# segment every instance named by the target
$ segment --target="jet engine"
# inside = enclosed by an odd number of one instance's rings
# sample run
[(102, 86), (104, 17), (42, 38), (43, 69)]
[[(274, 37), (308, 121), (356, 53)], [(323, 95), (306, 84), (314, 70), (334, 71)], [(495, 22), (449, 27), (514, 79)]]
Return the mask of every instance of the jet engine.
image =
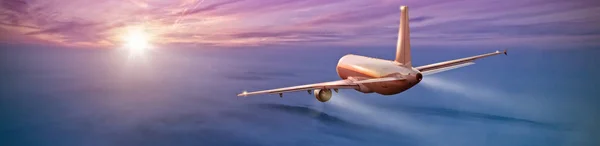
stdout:
[(332, 95), (332, 91), (329, 89), (315, 89), (313, 92), (317, 100), (321, 102), (326, 102), (331, 99)]

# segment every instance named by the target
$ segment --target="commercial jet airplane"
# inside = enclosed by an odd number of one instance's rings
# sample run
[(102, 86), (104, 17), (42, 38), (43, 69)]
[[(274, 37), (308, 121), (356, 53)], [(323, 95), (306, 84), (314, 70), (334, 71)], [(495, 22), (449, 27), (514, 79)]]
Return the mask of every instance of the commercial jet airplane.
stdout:
[(339, 61), (336, 68), (337, 73), (342, 80), (289, 87), (267, 90), (251, 92), (244, 91), (237, 96), (246, 96), (260, 94), (278, 94), (282, 98), (284, 92), (306, 91), (310, 94), (314, 93), (317, 100), (321, 102), (326, 102), (330, 100), (332, 96), (331, 88), (336, 92), (340, 89), (353, 89), (363, 93), (376, 93), (384, 95), (392, 95), (400, 93), (414, 86), (420, 82), (424, 75), (428, 75), (462, 67), (474, 64), (474, 60), (500, 54), (507, 54), (506, 50), (502, 52), (498, 51), (494, 52), (470, 57), (453, 60), (416, 67), (412, 66), (410, 50), (408, 6), (400, 6), (401, 13), (398, 38), (396, 52), (396, 57), (393, 61), (350, 54), (343, 56)]

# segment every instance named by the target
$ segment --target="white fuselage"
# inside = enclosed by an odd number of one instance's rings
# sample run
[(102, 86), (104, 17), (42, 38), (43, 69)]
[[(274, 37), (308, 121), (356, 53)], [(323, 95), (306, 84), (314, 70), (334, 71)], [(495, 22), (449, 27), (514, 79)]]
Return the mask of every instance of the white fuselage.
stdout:
[(371, 83), (360, 84), (356, 90), (365, 93), (370, 93), (375, 92), (384, 95), (391, 95), (400, 93), (410, 88), (419, 83), (422, 78), (422, 74), (417, 70), (411, 67), (403, 66), (393, 61), (374, 58), (350, 54), (342, 57), (339, 61), (336, 68), (338, 74), (342, 79), (361, 80), (397, 76), (404, 78), (406, 80), (389, 81), (385, 82)]

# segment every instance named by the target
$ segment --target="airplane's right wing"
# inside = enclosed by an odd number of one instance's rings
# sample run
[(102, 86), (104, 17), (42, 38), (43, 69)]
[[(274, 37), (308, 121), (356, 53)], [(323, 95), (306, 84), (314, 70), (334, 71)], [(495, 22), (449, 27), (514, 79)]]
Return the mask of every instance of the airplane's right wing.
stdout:
[(420, 71), (423, 75), (429, 75), (445, 71), (475, 64), (476, 63), (472, 62), (478, 59), (496, 55), (501, 54), (507, 54), (507, 53), (506, 49), (502, 52), (498, 51), (491, 53), (484, 54), (475, 56), (469, 57), (453, 60), (437, 63), (432, 64), (423, 66), (416, 67), (416, 69)]

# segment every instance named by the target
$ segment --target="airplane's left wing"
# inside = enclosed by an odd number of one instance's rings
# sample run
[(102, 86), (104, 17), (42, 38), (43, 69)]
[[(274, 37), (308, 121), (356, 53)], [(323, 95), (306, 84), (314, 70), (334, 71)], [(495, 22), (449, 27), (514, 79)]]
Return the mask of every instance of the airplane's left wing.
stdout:
[(236, 96), (244, 96), (260, 94), (280, 94), (285, 92), (306, 91), (312, 90), (315, 89), (354, 89), (359, 88), (359, 84), (369, 83), (384, 82), (398, 80), (404, 80), (404, 78), (396, 77), (385, 77), (383, 78), (376, 78), (357, 81), (354, 81), (349, 79), (334, 81), (326, 82), (311, 84), (288, 87), (287, 87), (275, 89), (258, 91), (252, 92), (248, 92), (244, 91)]

